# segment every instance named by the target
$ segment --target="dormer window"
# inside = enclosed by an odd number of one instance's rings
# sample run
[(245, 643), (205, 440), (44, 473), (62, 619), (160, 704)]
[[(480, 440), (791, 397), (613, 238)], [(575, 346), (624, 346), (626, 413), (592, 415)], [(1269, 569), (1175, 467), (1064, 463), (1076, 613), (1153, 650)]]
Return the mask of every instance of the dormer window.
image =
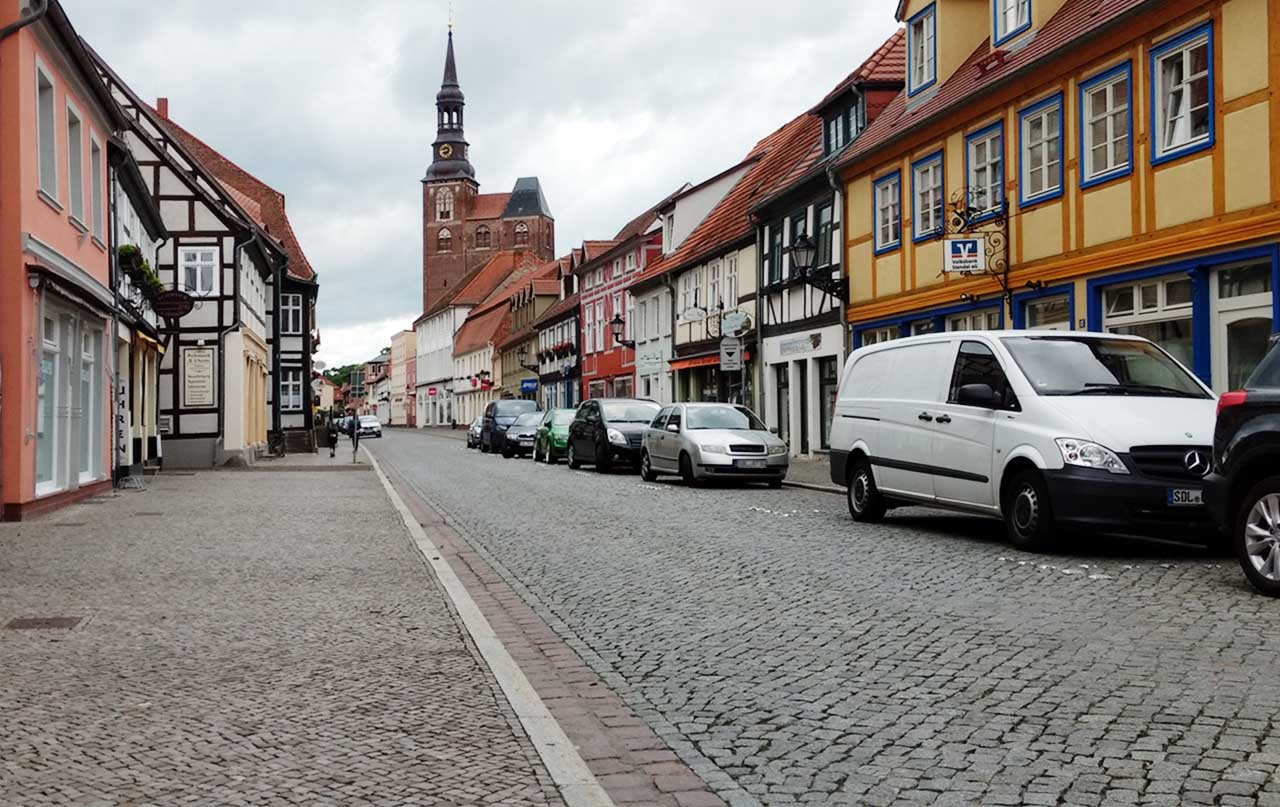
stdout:
[(908, 23), (908, 50), (909, 56), (908, 85), (908, 94), (913, 95), (933, 85), (936, 80), (936, 4), (931, 4), (910, 19)]
[(994, 0), (995, 33), (993, 43), (997, 47), (1030, 27), (1030, 0)]

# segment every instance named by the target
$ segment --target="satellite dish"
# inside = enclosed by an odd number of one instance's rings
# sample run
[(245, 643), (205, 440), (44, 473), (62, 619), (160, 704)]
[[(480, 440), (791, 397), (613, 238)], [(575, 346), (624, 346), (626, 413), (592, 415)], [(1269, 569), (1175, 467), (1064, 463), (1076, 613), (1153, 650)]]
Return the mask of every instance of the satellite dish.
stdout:
[(327, 368), (327, 364), (323, 361), (319, 360), (313, 361), (313, 369), (319, 372), (323, 372)]

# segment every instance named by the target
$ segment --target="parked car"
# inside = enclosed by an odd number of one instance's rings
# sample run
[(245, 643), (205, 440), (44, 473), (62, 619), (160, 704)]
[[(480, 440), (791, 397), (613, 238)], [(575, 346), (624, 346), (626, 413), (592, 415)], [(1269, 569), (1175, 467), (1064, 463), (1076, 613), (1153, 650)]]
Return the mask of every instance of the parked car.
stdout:
[(1272, 336), (1271, 349), (1241, 390), (1225, 393), (1219, 398), (1213, 450), (1214, 473), (1206, 481), (1206, 503), (1230, 541), (1249, 582), (1260, 592), (1273, 597), (1280, 597), (1280, 337)]
[(382, 425), (376, 416), (368, 415), (359, 416), (359, 437), (373, 437), (380, 438), (383, 436), (382, 431)]
[(660, 410), (643, 435), (640, 464), (641, 476), (646, 481), (655, 481), (661, 473), (678, 474), (688, 484), (707, 479), (737, 479), (749, 481), (767, 481), (770, 487), (780, 488), (789, 468), (788, 448), (748, 407), (719, 403), (688, 403), (673, 405)]
[(537, 402), (517, 399), (503, 399), (489, 403), (485, 410), (481, 427), (480, 448), (483, 453), (501, 451), (505, 440), (506, 431), (520, 415), (538, 410)]
[(832, 431), (831, 479), (848, 487), (848, 507), (855, 521), (875, 522), (897, 505), (925, 504), (1003, 518), (1010, 540), (1018, 547), (1037, 550), (1051, 546), (1060, 528), (1205, 539), (1213, 534), (1213, 524), (1203, 504), (1204, 477), (1210, 470), (1213, 394), (1201, 381), (1158, 346), (1138, 337), (1109, 334), (995, 330), (912, 337), (859, 349), (848, 358), (838, 393)]
[(544, 413), (535, 438), (534, 461), (541, 460), (549, 464), (555, 464), (565, 454), (570, 426), (576, 415), (576, 409), (551, 409)]
[(608, 472), (616, 464), (635, 466), (639, 461), (643, 434), (661, 407), (655, 402), (636, 399), (602, 398), (584, 401), (579, 407), (569, 430), (566, 456), (570, 468), (576, 469), (585, 464), (594, 465), (597, 471)]
[(521, 414), (508, 429), (503, 440), (502, 455), (508, 459), (517, 455), (522, 457), (534, 453), (535, 437), (543, 418), (543, 412), (537, 411)]
[(477, 417), (471, 423), (468, 428), (466, 442), (467, 448), (472, 449), (479, 448), (480, 444), (481, 427), (483, 423), (483, 417)]

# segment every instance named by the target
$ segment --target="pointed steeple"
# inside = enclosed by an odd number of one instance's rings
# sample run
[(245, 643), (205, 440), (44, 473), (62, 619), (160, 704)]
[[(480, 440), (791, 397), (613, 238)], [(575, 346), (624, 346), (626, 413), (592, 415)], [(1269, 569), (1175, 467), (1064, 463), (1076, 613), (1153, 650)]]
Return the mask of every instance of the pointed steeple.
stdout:
[(464, 138), (463, 123), (465, 99), (458, 80), (452, 32), (451, 28), (448, 35), (443, 81), (436, 99), (438, 114), (438, 128), (437, 137), (433, 145), (433, 160), (423, 181), (435, 181), (465, 179), (474, 181), (475, 172), (468, 159), (468, 144)]

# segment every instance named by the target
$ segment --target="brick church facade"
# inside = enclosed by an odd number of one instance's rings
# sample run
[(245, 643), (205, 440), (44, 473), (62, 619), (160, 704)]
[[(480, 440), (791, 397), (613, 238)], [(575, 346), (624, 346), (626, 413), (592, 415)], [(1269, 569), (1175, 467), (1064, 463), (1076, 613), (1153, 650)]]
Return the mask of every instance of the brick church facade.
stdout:
[(550, 261), (554, 255), (554, 222), (537, 177), (519, 178), (510, 193), (480, 194), (463, 129), (464, 97), (457, 78), (452, 32), (449, 33), (443, 84), (437, 96), (438, 132), (433, 147), (432, 162), (423, 180), (423, 311), (428, 311), (447, 296), (464, 277), (490, 260), (498, 250), (526, 250), (539, 260)]

